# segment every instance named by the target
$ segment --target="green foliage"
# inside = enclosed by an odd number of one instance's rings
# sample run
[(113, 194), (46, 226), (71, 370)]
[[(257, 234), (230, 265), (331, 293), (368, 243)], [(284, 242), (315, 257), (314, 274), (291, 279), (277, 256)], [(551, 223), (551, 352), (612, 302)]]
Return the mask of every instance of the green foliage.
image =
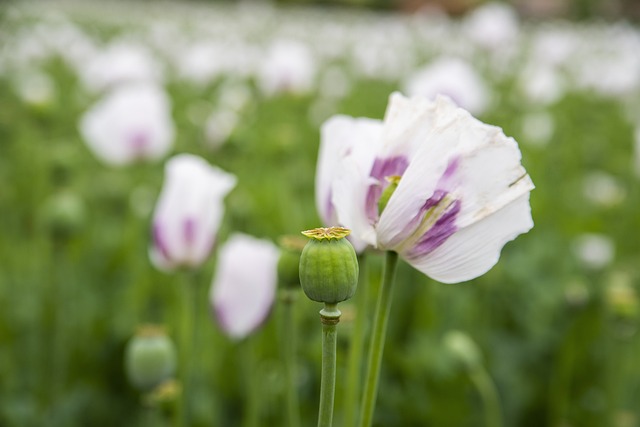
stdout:
[[(638, 320), (637, 312), (618, 306), (610, 291), (621, 279), (630, 291), (622, 303), (635, 302), (639, 272), (640, 189), (631, 167), (633, 131), (619, 103), (587, 93), (569, 94), (549, 109), (556, 126), (548, 146), (536, 145), (521, 133), (523, 118), (534, 111), (503, 89), (495, 108), (481, 117), (520, 141), (524, 164), (537, 187), (530, 197), (536, 228), (506, 246), (497, 267), (475, 281), (451, 286), (434, 283), (405, 264), (399, 268), (381, 380), (384, 385), (376, 412), (377, 426), (482, 426), (482, 404), (466, 373), (442, 343), (447, 331), (462, 330), (475, 341), (501, 396), (506, 426), (532, 427), (568, 425), (586, 427), (639, 425), (637, 398), (640, 387)], [(163, 162), (116, 168), (105, 167), (86, 148), (77, 131), (78, 119), (93, 99), (81, 89), (73, 72), (58, 58), (43, 65), (57, 87), (50, 105), (36, 107), (18, 99), (11, 76), (0, 74), (0, 406), (0, 426), (141, 426), (148, 421), (144, 397), (126, 382), (124, 363), (125, 346), (140, 323), (164, 323), (170, 336), (178, 331), (182, 285), (176, 276), (156, 271), (148, 260), (151, 210), (162, 185)], [(265, 99), (251, 86), (252, 101), (228, 141), (216, 152), (205, 143), (201, 124), (188, 116), (193, 106), (218, 96), (219, 82), (200, 90), (173, 81), (169, 85), (177, 134), (174, 151), (196, 153), (238, 177), (238, 186), (226, 199), (226, 214), (218, 240), (222, 243), (233, 230), (273, 239), (319, 225), (314, 203), (314, 172), (319, 139), (318, 125), (308, 120), (315, 96), (281, 95)], [(230, 342), (220, 331), (210, 315), (207, 292), (215, 265), (215, 255), (194, 277), (198, 283), (197, 336), (192, 400), (193, 426), (241, 426), (250, 393), (260, 395), (260, 426), (283, 425), (284, 377), (276, 325), (280, 307), (276, 306), (263, 329), (243, 343)], [(304, 426), (315, 420), (319, 389), (320, 341), (316, 304), (297, 298), (299, 395)], [(360, 79), (335, 108), (336, 113), (381, 118), (393, 83)], [(603, 268), (584, 267), (575, 256), (574, 238), (585, 232), (605, 234), (612, 239), (616, 252), (613, 262)], [(592, 171), (604, 171), (617, 179), (625, 194), (624, 202), (608, 206), (597, 205), (584, 198), (584, 177)], [(341, 305), (344, 316), (339, 328), (336, 421), (347, 408), (341, 406), (351, 327), (348, 314), (357, 296)], [(374, 255), (368, 266), (374, 295), (380, 278), (380, 258)], [(168, 424), (174, 410), (170, 405), (158, 417)], [(110, 34), (118, 29), (97, 26), (93, 31)]]

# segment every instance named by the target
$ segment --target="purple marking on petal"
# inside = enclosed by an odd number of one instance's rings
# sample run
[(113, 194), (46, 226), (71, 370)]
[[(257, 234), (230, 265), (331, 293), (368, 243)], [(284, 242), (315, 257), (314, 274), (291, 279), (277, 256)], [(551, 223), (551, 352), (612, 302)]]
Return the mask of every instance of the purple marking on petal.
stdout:
[(459, 167), (460, 163), (460, 157), (455, 157), (449, 161), (448, 165), (443, 174), (440, 178), (436, 186), (437, 192), (438, 188), (440, 190), (451, 191), (453, 186), (455, 185), (455, 177)]
[(395, 156), (384, 159), (376, 158), (373, 165), (370, 173), (370, 177), (375, 178), (378, 182), (369, 186), (366, 198), (365, 207), (368, 219), (373, 223), (378, 219), (378, 202), (381, 195), (384, 190), (389, 184), (384, 178), (395, 175), (402, 176), (406, 170), (409, 164), (408, 159), (404, 156)]
[(153, 223), (152, 233), (153, 241), (155, 246), (158, 251), (166, 260), (170, 262), (172, 261), (164, 234), (163, 229), (159, 223)]
[(147, 149), (149, 145), (149, 135), (145, 132), (138, 131), (130, 134), (129, 140), (134, 152), (137, 155), (143, 155)]
[(332, 192), (330, 189), (325, 200), (325, 205), (323, 211), (324, 216), (323, 221), (325, 222), (325, 226), (329, 226), (338, 225), (336, 224), (330, 224), (331, 221), (332, 223), (335, 208), (332, 202)]
[(184, 241), (187, 247), (191, 247), (194, 243), (196, 238), (196, 221), (192, 218), (186, 218), (183, 224), (183, 233)]
[(416, 258), (424, 256), (432, 252), (444, 243), (451, 235), (455, 233), (458, 229), (455, 223), (458, 214), (461, 208), (461, 204), (460, 200), (455, 200), (449, 208), (423, 236), (418, 241), (415, 246), (411, 249), (407, 255), (408, 258)]

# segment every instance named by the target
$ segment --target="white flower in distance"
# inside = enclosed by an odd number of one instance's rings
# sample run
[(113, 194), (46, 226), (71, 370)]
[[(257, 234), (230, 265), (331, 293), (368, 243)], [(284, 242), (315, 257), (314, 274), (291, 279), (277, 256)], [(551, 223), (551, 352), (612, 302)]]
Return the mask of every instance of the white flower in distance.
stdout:
[(490, 49), (498, 49), (516, 43), (519, 35), (519, 26), (518, 17), (515, 11), (511, 6), (501, 3), (487, 3), (473, 11), (464, 21), (463, 27), (470, 41), (476, 43), (485, 48)]
[(161, 158), (167, 154), (172, 147), (174, 136), (174, 129), (169, 98), (165, 92), (156, 85), (129, 85), (118, 87), (106, 95), (87, 111), (81, 119), (79, 129), (86, 143), (96, 156), (106, 163), (113, 165), (123, 165), (142, 160), (153, 160)]
[(188, 154), (180, 154), (170, 159), (165, 166), (165, 181), (153, 216), (153, 244), (150, 251), (151, 259), (158, 268), (168, 270), (178, 267), (196, 267), (202, 264), (210, 254), (224, 213), (223, 199), (232, 190), (236, 183), (236, 177), (208, 164), (205, 160), (197, 156)]
[(419, 97), (410, 99), (393, 93), (378, 138), (362, 137), (362, 128), (355, 119), (351, 119), (352, 140), (369, 140), (353, 145), (346, 153), (334, 152), (334, 157), (324, 161), (337, 163), (330, 189), (332, 202), (340, 224), (351, 229), (353, 234), (368, 244), (383, 250), (395, 251), (411, 265), (425, 274), (441, 282), (452, 283), (469, 280), (483, 274), (497, 263), (502, 247), (509, 241), (533, 227), (528, 196), (534, 185), (520, 162), (521, 155), (516, 141), (505, 136), (500, 128), (482, 123), (444, 97), (438, 97), (434, 103)]
[(79, 71), (79, 75), (86, 88), (92, 91), (97, 92), (119, 84), (137, 82), (161, 82), (163, 78), (162, 67), (150, 51), (142, 45), (124, 41), (120, 41), (111, 44), (101, 51), (95, 53), (91, 59), (81, 64)]
[(405, 92), (410, 96), (423, 96), (433, 101), (437, 95), (445, 95), (452, 99), (457, 105), (475, 114), (480, 114), (484, 112), (490, 103), (490, 94), (483, 80), (469, 63), (459, 58), (449, 57), (441, 57), (419, 70), (407, 79), (404, 85)]
[(224, 332), (234, 339), (243, 339), (262, 324), (269, 313), (275, 297), (277, 280), (277, 264), (280, 253), (277, 247), (269, 241), (255, 238), (244, 234), (235, 234), (220, 248), (217, 271), (212, 284), (210, 295), (210, 301), (217, 319)]
[(263, 92), (268, 95), (274, 95), (281, 92), (299, 94), (309, 92), (312, 88), (314, 83), (316, 72), (316, 66), (310, 51), (307, 46), (299, 42), (291, 40), (280, 40), (273, 43), (268, 50), (266, 55), (258, 72), (258, 83)]

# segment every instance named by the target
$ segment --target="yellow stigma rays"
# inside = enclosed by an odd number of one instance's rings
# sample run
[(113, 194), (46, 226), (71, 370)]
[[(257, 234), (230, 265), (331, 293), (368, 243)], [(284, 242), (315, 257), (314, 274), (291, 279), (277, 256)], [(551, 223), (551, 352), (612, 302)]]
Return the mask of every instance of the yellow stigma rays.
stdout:
[(307, 237), (319, 240), (341, 239), (347, 236), (351, 233), (351, 230), (343, 227), (322, 227), (313, 229), (300, 232)]

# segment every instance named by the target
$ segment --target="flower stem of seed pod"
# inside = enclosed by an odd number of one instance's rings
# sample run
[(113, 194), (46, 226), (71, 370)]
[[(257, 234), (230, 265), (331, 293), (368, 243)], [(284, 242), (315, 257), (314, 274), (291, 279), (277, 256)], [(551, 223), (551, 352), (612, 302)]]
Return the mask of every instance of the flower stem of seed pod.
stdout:
[(502, 427), (503, 425), (500, 400), (495, 386), (490, 376), (484, 367), (480, 364), (470, 372), (470, 378), (477, 390), (482, 400), (484, 409), (486, 427)]
[(290, 427), (300, 427), (300, 422), (299, 401), (297, 387), (296, 362), (296, 325), (294, 319), (294, 315), (295, 299), (297, 295), (295, 291), (291, 289), (284, 289), (281, 294), (282, 310), (282, 332), (281, 337), (284, 354), (286, 387), (286, 410), (288, 425)]
[(370, 427), (372, 424), (377, 394), (378, 385), (387, 327), (392, 298), (392, 290), (398, 258), (397, 253), (390, 251), (386, 251), (383, 279), (379, 292), (369, 348), (369, 354), (367, 368), (365, 376), (365, 386), (361, 405), (360, 422), (359, 427)]
[(368, 277), (366, 267), (366, 255), (362, 254), (359, 258), (360, 273), (358, 287), (359, 291), (356, 297), (356, 312), (355, 323), (353, 328), (349, 353), (347, 385), (346, 387), (344, 403), (345, 413), (343, 424), (345, 426), (353, 426), (356, 424), (357, 412), (359, 405), (359, 395), (361, 387), (362, 373), (362, 360), (365, 343), (365, 329), (367, 325), (369, 300), (371, 295), (369, 288)]
[(337, 304), (333, 304), (325, 303), (324, 307), (320, 312), (323, 331), (322, 356), (322, 367), (321, 380), (320, 401), (318, 423), (318, 427), (332, 427), (335, 392), (336, 374), (337, 331), (336, 326), (339, 322), (341, 313), (337, 308)]

